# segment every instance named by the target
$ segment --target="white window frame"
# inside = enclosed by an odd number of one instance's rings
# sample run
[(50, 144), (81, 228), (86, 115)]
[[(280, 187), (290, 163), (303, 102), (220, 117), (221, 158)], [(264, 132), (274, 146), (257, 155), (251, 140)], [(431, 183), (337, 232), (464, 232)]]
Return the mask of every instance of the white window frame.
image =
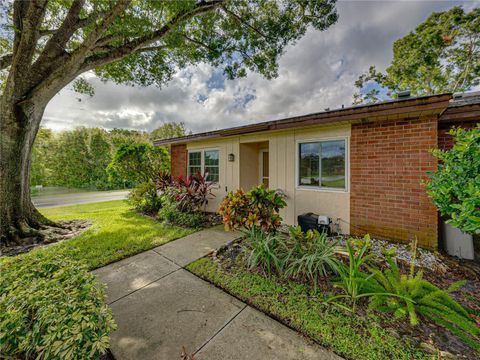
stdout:
[[(297, 190), (302, 190), (324, 192), (335, 192), (348, 193), (350, 188), (349, 156), (349, 140), (350, 140), (348, 136), (343, 136), (339, 137), (333, 137), (301, 139), (296, 139), (295, 162), (295, 182)], [(300, 144), (310, 143), (314, 143), (332, 141), (337, 141), (340, 140), (345, 140), (345, 188), (337, 188), (317, 186), (300, 185)], [(321, 178), (321, 160), (320, 158), (319, 170), (320, 180)]]
[[(201, 163), (200, 165), (202, 176), (205, 172), (205, 152), (210, 151), (217, 151), (218, 153), (218, 160), (219, 180), (214, 182), (218, 184), (220, 181), (220, 152), (219, 148), (199, 148), (197, 149), (188, 149), (187, 156), (187, 176), (191, 176), (190, 171), (190, 166), (189, 159), (190, 153), (196, 153), (200, 152), (201, 156)], [(208, 176), (207, 179), (208, 181)]]

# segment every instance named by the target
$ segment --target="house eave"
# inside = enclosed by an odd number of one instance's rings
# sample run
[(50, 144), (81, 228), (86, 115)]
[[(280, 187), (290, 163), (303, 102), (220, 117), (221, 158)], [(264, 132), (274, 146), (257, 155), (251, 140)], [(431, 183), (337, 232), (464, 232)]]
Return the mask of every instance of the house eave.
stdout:
[(452, 98), (452, 93), (445, 94), (426, 96), (396, 100), (392, 100), (376, 104), (355, 106), (281, 119), (224, 129), (190, 135), (176, 138), (157, 140), (153, 141), (155, 146), (164, 146), (180, 144), (184, 144), (196, 141), (202, 141), (252, 133), (283, 130), (294, 128), (298, 128), (337, 124), (377, 121), (398, 120), (409, 118), (416, 116), (419, 117), (439, 115), (447, 109), (449, 102)]

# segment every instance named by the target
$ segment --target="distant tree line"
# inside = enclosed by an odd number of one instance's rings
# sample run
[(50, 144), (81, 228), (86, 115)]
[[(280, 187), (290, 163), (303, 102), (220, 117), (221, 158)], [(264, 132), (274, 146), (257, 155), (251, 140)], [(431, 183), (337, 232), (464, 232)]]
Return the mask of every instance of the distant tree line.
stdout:
[[(30, 181), (31, 185), (55, 186), (103, 190), (130, 188), (136, 185), (138, 180), (134, 177), (128, 178), (116, 171), (107, 170), (118, 150), (128, 145), (139, 144), (151, 144), (153, 139), (162, 139), (186, 135), (184, 123), (167, 123), (151, 132), (121, 129), (106, 130), (99, 128), (92, 128), (80, 127), (70, 130), (55, 132), (47, 128), (40, 128), (33, 148)], [(168, 168), (168, 157), (163, 156), (162, 161), (166, 162), (165, 166)]]

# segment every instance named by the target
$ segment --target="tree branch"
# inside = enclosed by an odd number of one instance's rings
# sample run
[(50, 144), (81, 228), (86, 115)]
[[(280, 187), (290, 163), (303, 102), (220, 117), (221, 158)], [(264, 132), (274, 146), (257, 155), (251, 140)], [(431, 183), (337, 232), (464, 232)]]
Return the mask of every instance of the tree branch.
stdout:
[(126, 43), (121, 46), (113, 48), (111, 51), (101, 54), (95, 54), (95, 47), (93, 50), (94, 55), (91, 56), (86, 59), (81, 69), (85, 71), (110, 63), (130, 54), (142, 48), (146, 48), (150, 45), (161, 39), (180, 23), (195, 16), (212, 10), (218, 7), (226, 1), (224, 0), (212, 0), (207, 2), (203, 1), (198, 3), (191, 11), (184, 13), (176, 14), (172, 19), (159, 29), (145, 36), (137, 38)]
[(228, 15), (229, 15), (235, 19), (241, 24), (245, 25), (252, 30), (264, 38), (268, 40), (271, 40), (271, 38), (266, 35), (260, 31), (260, 30), (253, 26), (249, 23), (240, 17), (240, 16), (229, 10), (224, 6), (221, 6), (222, 10)]

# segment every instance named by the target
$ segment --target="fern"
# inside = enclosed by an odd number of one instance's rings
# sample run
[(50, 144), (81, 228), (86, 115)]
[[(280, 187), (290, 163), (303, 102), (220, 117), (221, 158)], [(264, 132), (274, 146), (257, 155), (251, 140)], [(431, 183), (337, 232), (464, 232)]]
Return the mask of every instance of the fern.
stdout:
[(458, 336), (474, 349), (479, 349), (478, 341), (480, 330), (463, 306), (450, 297), (449, 293), (457, 290), (464, 285), (465, 281), (456, 282), (446, 290), (440, 289), (423, 278), (423, 273), (420, 271), (415, 274), (412, 270), (409, 275), (402, 275), (395, 261), (391, 257), (387, 257), (388, 268), (382, 272), (376, 268), (370, 269), (376, 284), (377, 293), (373, 294), (369, 305), (371, 309), (393, 313), (395, 317), (403, 317), (408, 315), (411, 325), (416, 326), (419, 322), (418, 313), (429, 318)]

